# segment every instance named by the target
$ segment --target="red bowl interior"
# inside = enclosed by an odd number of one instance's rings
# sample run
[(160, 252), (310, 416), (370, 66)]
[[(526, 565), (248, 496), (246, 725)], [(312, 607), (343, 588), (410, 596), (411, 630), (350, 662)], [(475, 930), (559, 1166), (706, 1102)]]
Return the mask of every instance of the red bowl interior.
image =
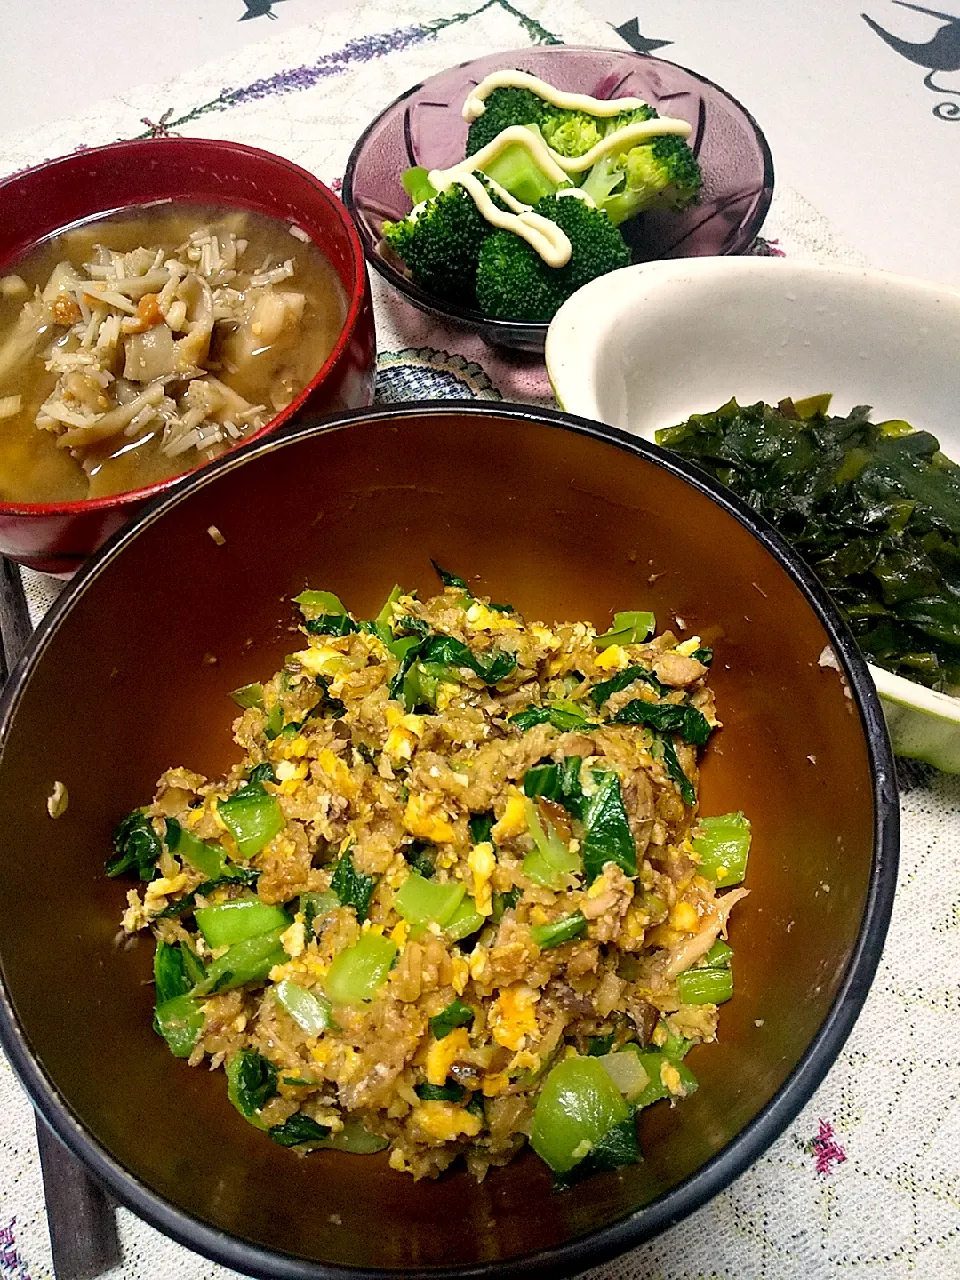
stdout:
[[(361, 407), (372, 399), (372, 371), (375, 355), (369, 289), (362, 248), (352, 220), (339, 199), (311, 173), (276, 155), (234, 142), (187, 138), (158, 138), (116, 143), (75, 153), (20, 172), (0, 183), (0, 273), (8, 269), (39, 241), (73, 224), (93, 217), (162, 200), (250, 209), (275, 218), (296, 223), (324, 253), (342, 282), (349, 303), (340, 338), (323, 366), (291, 404), (247, 440), (254, 440), (287, 424), (341, 364), (359, 329), (364, 329), (363, 360), (367, 366), (366, 388), (346, 396), (346, 407)], [(45, 516), (95, 513), (139, 505), (178, 482), (179, 475), (143, 488), (100, 498), (64, 503), (0, 503), (0, 524), (6, 516)], [(0, 551), (16, 555), (16, 549), (0, 544)]]

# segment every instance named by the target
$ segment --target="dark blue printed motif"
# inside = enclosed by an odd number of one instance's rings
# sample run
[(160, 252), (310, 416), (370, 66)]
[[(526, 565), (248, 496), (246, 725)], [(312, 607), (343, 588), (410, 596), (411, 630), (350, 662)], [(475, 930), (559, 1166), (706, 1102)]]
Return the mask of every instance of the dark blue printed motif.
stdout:
[[(942, 24), (928, 41), (919, 43), (909, 42), (887, 31), (867, 14), (860, 15), (869, 27), (891, 48), (905, 58), (917, 65), (928, 69), (924, 82), (926, 87), (936, 93), (960, 97), (960, 90), (941, 86), (934, 82), (934, 77), (938, 72), (947, 73), (960, 70), (960, 16), (937, 11), (902, 0), (893, 0), (893, 4), (942, 20)], [(960, 120), (960, 102), (939, 101), (933, 109), (933, 115), (940, 120), (953, 121)]]
[(408, 348), (399, 352), (380, 352), (378, 359), (375, 400), (379, 404), (397, 403), (412, 400), (459, 400), (473, 398), (499, 400), (503, 397), (482, 368), (459, 355), (428, 348)]
[(649, 54), (672, 43), (673, 41), (648, 38), (641, 34), (639, 27), (639, 19), (635, 17), (614, 28), (634, 51), (643, 54)]
[(273, 20), (277, 20), (277, 16), (272, 10), (274, 4), (281, 0), (243, 0), (245, 11), (241, 16), (239, 22), (263, 16)]

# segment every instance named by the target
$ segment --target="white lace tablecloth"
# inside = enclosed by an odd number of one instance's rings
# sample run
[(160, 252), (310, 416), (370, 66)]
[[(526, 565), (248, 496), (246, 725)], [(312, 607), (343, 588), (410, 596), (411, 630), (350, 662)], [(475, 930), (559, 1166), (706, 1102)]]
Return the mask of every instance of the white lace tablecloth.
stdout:
[[(835, 1275), (951, 1279), (960, 1274), (960, 780), (913, 767), (904, 771), (900, 886), (887, 947), (861, 1020), (823, 1085), (786, 1134), (733, 1186), (686, 1222), (593, 1274), (615, 1280), (714, 1280), (798, 1280)], [(236, 139), (284, 154), (337, 187), (352, 143), (374, 114), (405, 89), (434, 72), (485, 52), (552, 40), (617, 47), (618, 33), (570, 0), (395, 0), (388, 6), (356, 4), (156, 86), (125, 92), (74, 119), (0, 139), (0, 170), (9, 172), (66, 151), (164, 128), (180, 134)], [(541, 363), (495, 353), (476, 339), (443, 329), (393, 295), (374, 277), (379, 353), (378, 395), (383, 401), (456, 396), (553, 403)], [(5, 1061), (0, 1061), (0, 1280), (50, 1280), (52, 1268), (32, 1110)], [(125, 1210), (118, 1211), (124, 1263), (107, 1274), (110, 1280), (224, 1280), (233, 1274), (173, 1244)], [(832, 260), (863, 261), (778, 169), (776, 195), (763, 234), (774, 252)], [(60, 586), (33, 574), (24, 576), (33, 621), (49, 607)], [(665, 55), (685, 61), (682, 43)]]

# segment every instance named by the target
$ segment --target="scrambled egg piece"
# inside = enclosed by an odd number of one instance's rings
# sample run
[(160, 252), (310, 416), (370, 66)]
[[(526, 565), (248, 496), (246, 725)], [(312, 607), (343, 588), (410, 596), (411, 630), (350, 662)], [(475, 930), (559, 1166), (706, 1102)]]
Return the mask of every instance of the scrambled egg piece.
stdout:
[(479, 1133), (483, 1123), (482, 1119), (463, 1108), (450, 1102), (440, 1101), (425, 1101), (414, 1109), (412, 1119), (417, 1128), (426, 1136), (436, 1141), (454, 1141), (463, 1136), (472, 1137)]
[(483, 841), (473, 847), (468, 856), (468, 866), (473, 876), (473, 895), (475, 899), (477, 910), (481, 915), (488, 916), (492, 914), (492, 891), (491, 878), (496, 867), (496, 861), (492, 844)]
[(683, 900), (675, 904), (669, 915), (669, 925), (678, 932), (692, 933), (698, 931), (700, 920), (699, 916), (693, 905)]
[(665, 1059), (661, 1066), (660, 1073), (661, 1083), (668, 1089), (672, 1096), (684, 1096), (685, 1090), (677, 1068)]
[(412, 714), (403, 715), (396, 706), (387, 706), (386, 711), (386, 719), (390, 730), (385, 741), (384, 749), (391, 758), (397, 760), (410, 760), (423, 731), (424, 717)]
[(455, 952), (451, 959), (453, 973), (452, 978), (452, 985), (455, 992), (458, 996), (463, 994), (470, 976), (469, 964), (466, 958)]
[(280, 786), (280, 794), (291, 794), (308, 775), (309, 765), (305, 759), (296, 763), (292, 760), (285, 759), (278, 762), (275, 768), (275, 774)]
[(358, 784), (348, 766), (329, 748), (324, 748), (317, 757), (317, 762), (319, 766), (330, 781), (335, 791), (349, 799), (355, 798), (358, 788)]
[(534, 623), (529, 625), (528, 630), (543, 646), (550, 648), (557, 648), (561, 645), (561, 640), (552, 630), (541, 624)]
[(506, 631), (521, 630), (521, 624), (519, 620), (511, 616), (492, 609), (476, 601), (467, 609), (465, 617), (467, 626), (470, 630)]
[(510, 1083), (510, 1077), (504, 1072), (499, 1073), (487, 1074), (484, 1078), (482, 1084), (482, 1091), (485, 1097), (494, 1097), (504, 1092)]
[(691, 656), (697, 649), (701, 647), (701, 640), (699, 636), (694, 636), (687, 640), (681, 643), (676, 646), (676, 652), (682, 656)]
[(181, 873), (171, 878), (159, 877), (148, 884), (145, 892), (143, 904), (145, 910), (149, 913), (163, 908), (167, 895), (177, 893), (185, 887), (188, 879), (187, 874)]
[(432, 1041), (427, 1054), (426, 1065), (426, 1075), (429, 1083), (438, 1086), (444, 1085), (453, 1063), (468, 1053), (470, 1048), (469, 1035), (466, 1028), (457, 1028), (441, 1039)]
[(306, 755), (308, 744), (306, 738), (299, 734), (292, 738), (281, 738), (275, 741), (271, 751), (285, 760), (290, 759), (299, 759)]
[(600, 653), (595, 660), (595, 666), (605, 671), (610, 670), (618, 670), (626, 667), (629, 663), (629, 657), (621, 646), (612, 644)]
[(305, 924), (300, 921), (292, 924), (280, 937), (280, 943), (287, 955), (295, 959), (302, 955), (305, 949)]
[(390, 1168), (400, 1172), (415, 1172), (415, 1166), (409, 1161), (402, 1148), (398, 1146), (390, 1150), (388, 1161)]
[(436, 709), (438, 714), (442, 714), (448, 708), (454, 697), (460, 690), (460, 685), (441, 680), (438, 684), (436, 698)]
[(528, 986), (520, 984), (502, 990), (490, 1009), (489, 1018), (493, 1039), (500, 1045), (516, 1052), (524, 1048), (528, 1037), (538, 1037), (538, 1031), (535, 1006), (540, 992)]
[(321, 1065), (325, 1065), (330, 1059), (332, 1055), (332, 1046), (321, 1039), (311, 1045), (310, 1050), (310, 1055), (313, 1061)]
[(523, 833), (527, 827), (524, 799), (517, 789), (513, 788), (509, 796), (502, 816), (492, 829), (493, 842), (499, 843), (505, 840)]
[(624, 918), (624, 932), (630, 941), (635, 942), (642, 939), (646, 928), (649, 923), (649, 917), (642, 905), (634, 903), (628, 909)]
[(276, 983), (288, 979), (296, 980), (303, 977), (309, 968), (303, 960), (297, 959), (288, 961), (273, 966), (269, 972), (269, 980)]
[(540, 1067), (541, 1060), (538, 1054), (528, 1049), (524, 1049), (516, 1053), (508, 1065), (511, 1072), (515, 1071), (534, 1070)]
[(149, 924), (149, 919), (145, 912), (139, 896), (136, 890), (129, 890), (126, 896), (128, 905), (122, 917), (122, 925), (124, 932), (133, 933)]
[(347, 674), (354, 669), (354, 665), (347, 656), (333, 648), (322, 645), (293, 653), (293, 658), (298, 661), (303, 669), (314, 675), (334, 676)]
[(451, 843), (456, 836), (452, 825), (442, 809), (439, 797), (429, 793), (410, 795), (407, 802), (403, 819), (405, 828), (416, 837), (438, 843)]

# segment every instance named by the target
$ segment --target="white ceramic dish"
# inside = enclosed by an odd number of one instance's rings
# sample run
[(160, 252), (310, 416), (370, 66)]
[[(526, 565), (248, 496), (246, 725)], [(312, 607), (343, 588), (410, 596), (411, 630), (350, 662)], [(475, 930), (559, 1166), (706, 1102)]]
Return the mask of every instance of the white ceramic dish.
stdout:
[[(567, 411), (605, 422), (653, 441), (657, 430), (681, 422), (692, 413), (711, 411), (734, 396), (743, 404), (833, 392), (833, 410), (843, 414), (857, 404), (873, 405), (875, 419), (900, 418), (937, 436), (945, 453), (960, 461), (960, 289), (866, 269), (759, 258), (728, 257), (667, 261), (626, 268), (590, 282), (562, 307), (549, 328), (545, 351), (547, 368), (558, 402)], [(960, 701), (872, 667), (896, 752), (960, 773)]]

